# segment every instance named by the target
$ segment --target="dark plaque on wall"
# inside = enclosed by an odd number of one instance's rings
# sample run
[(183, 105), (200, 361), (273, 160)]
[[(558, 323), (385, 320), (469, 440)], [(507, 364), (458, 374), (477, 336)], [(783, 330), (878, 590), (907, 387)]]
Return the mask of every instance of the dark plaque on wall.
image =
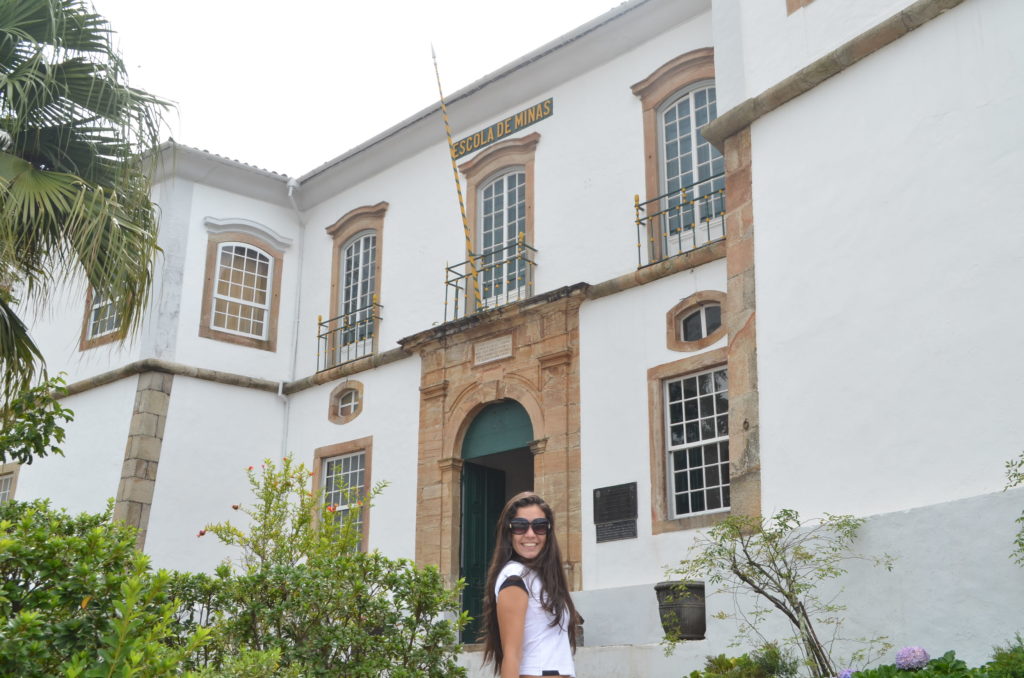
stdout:
[(598, 543), (607, 541), (637, 538), (637, 484), (634, 482), (620, 485), (598, 488), (593, 491), (594, 520), (596, 527)]

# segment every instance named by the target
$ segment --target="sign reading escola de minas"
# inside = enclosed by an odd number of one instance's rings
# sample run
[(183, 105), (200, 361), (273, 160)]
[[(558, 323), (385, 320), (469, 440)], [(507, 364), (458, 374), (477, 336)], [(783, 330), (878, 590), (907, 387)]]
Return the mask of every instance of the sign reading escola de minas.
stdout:
[(452, 149), (453, 158), (457, 159), (467, 154), (478, 150), (515, 133), (520, 130), (553, 115), (553, 98), (549, 98), (543, 101), (455, 142)]

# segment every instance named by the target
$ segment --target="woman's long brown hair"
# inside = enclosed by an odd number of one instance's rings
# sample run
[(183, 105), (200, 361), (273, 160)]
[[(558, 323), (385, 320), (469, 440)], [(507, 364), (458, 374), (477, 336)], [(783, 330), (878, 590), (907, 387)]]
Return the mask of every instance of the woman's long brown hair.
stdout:
[[(498, 521), (495, 548), (489, 567), (486, 583), (484, 600), (482, 634), (484, 646), (484, 663), (493, 661), (495, 675), (500, 672), (503, 657), (497, 617), (495, 586), (500, 571), (511, 560), (522, 562), (535, 572), (542, 585), (541, 603), (544, 609), (553, 616), (552, 626), (561, 625), (566, 616), (569, 639), (574, 653), (576, 649), (576, 631), (579, 618), (571, 598), (559, 548), (555, 534), (555, 524), (553, 512), (548, 504), (533, 492), (522, 492), (512, 497), (505, 506)], [(531, 561), (525, 561), (514, 551), (509, 523), (521, 507), (535, 505), (541, 508), (550, 524), (545, 545), (539, 556)]]

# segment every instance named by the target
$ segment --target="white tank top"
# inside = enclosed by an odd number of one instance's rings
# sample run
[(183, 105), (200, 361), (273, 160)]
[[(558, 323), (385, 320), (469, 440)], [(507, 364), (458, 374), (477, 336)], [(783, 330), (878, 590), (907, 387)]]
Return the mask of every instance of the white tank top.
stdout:
[(552, 626), (553, 615), (544, 610), (541, 601), (542, 584), (536, 573), (525, 565), (515, 561), (509, 561), (501, 570), (496, 580), (494, 593), (496, 598), (503, 583), (511, 576), (520, 576), (526, 585), (529, 597), (525, 620), (522, 657), (519, 670), (519, 674), (541, 676), (546, 671), (558, 671), (557, 675), (575, 676), (574, 662), (568, 635), (569, 613), (568, 608), (563, 612), (561, 625)]

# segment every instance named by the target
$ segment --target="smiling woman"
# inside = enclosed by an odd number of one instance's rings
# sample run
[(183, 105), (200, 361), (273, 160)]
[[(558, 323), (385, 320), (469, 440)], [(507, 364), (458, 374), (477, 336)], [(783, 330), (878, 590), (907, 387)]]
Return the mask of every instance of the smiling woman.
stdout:
[(554, 529), (554, 515), (549, 505), (534, 492), (523, 492), (512, 497), (504, 508), (499, 519), (497, 540), (488, 575), (484, 608), (485, 663), (493, 660), (495, 673), (504, 678), (544, 676), (575, 676), (573, 657), (577, 625), (581, 622), (571, 598)]

